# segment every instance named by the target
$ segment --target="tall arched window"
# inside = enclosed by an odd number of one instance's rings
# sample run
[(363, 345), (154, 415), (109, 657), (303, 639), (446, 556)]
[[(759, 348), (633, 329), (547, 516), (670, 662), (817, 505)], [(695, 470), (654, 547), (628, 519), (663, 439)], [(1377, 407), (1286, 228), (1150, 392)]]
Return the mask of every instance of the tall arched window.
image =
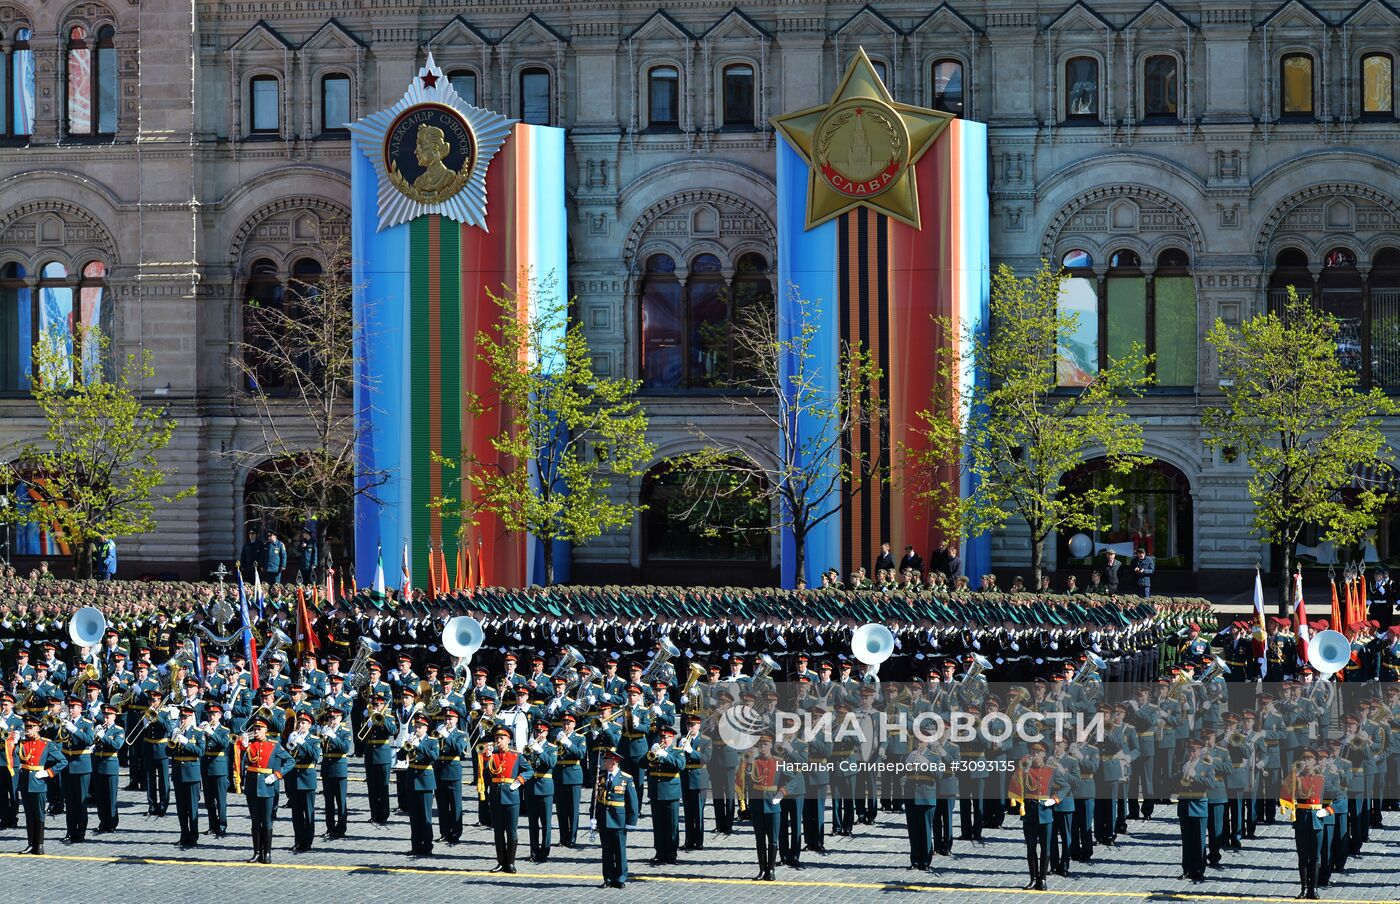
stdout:
[(1064, 65), (1064, 83), (1063, 87), (1065, 116), (1066, 120), (1087, 121), (1097, 121), (1099, 117), (1099, 64), (1095, 58), (1082, 56), (1070, 58)]
[(1360, 81), (1361, 101), (1360, 107), (1362, 115), (1380, 118), (1391, 118), (1394, 114), (1394, 90), (1393, 57), (1387, 53), (1368, 53), (1361, 58), (1361, 77)]
[(679, 71), (673, 66), (657, 66), (649, 69), (647, 78), (648, 90), (647, 123), (649, 128), (660, 130), (673, 130), (679, 127), (680, 109)]
[(251, 133), (274, 134), (280, 130), (280, 84), (278, 78), (271, 76), (256, 76), (249, 81), (249, 125)]
[(29, 28), (22, 27), (16, 30), (10, 49), (6, 66), (4, 91), (0, 93), (0, 102), (5, 112), (3, 119), (3, 130), (6, 135), (18, 138), (26, 137), (32, 134), (35, 114), (35, 60), (30, 44), (31, 32)]
[[(769, 263), (761, 254), (750, 253), (742, 256), (738, 261), (731, 291), (732, 302), (731, 319), (735, 329), (744, 330), (757, 320), (771, 321), (775, 314), (772, 287), (769, 276)], [(737, 340), (733, 345), (731, 353), (734, 367), (733, 380), (734, 385), (759, 387), (755, 385), (759, 375), (757, 364)]]
[(1358, 269), (1356, 255), (1347, 248), (1335, 248), (1324, 255), (1324, 266), (1318, 281), (1318, 297), (1321, 309), (1336, 318), (1339, 330), (1337, 337), (1338, 357), (1342, 364), (1365, 378), (1365, 362), (1363, 352), (1365, 340), (1363, 281)]
[(728, 298), (720, 260), (712, 254), (700, 254), (691, 261), (689, 275), (686, 285), (689, 357), (688, 385), (695, 387), (717, 386), (727, 381), (731, 360)]
[(1313, 288), (1313, 277), (1309, 269), (1307, 253), (1295, 248), (1282, 249), (1276, 256), (1275, 267), (1270, 280), (1269, 296), (1270, 310), (1275, 313), (1282, 313), (1288, 290), (1291, 286), (1301, 298), (1310, 298)]
[(720, 389), (754, 385), (755, 365), (736, 340), (735, 331), (757, 317), (772, 318), (773, 302), (766, 258), (756, 253), (741, 256), (733, 280), (726, 284), (721, 259), (710, 253), (700, 253), (690, 261), (687, 278), (683, 284), (675, 273), (676, 264), (669, 255), (657, 254), (648, 259), (641, 289), (642, 372), (643, 389)]
[[(753, 577), (765, 577), (770, 553), (770, 515), (759, 485), (748, 483), (749, 478), (737, 470), (691, 471), (674, 462), (663, 462), (644, 475), (641, 499), (646, 507), (642, 522), (642, 568), (659, 579), (684, 579), (688, 583), (727, 583), (734, 575), (760, 569)], [(694, 568), (694, 573), (685, 573), (687, 564)]]
[(931, 72), (931, 82), (933, 90), (932, 105), (933, 109), (962, 116), (964, 111), (964, 87), (962, 62), (950, 59), (944, 59), (933, 62)]
[(748, 64), (733, 64), (725, 67), (722, 74), (722, 96), (723, 105), (722, 118), (723, 126), (729, 128), (752, 129), (755, 123), (754, 92), (754, 68)]
[(244, 343), (251, 348), (255, 360), (250, 363), (255, 374), (249, 378), (248, 389), (270, 391), (282, 388), (282, 375), (273, 360), (273, 338), (269, 332), (270, 326), (281, 314), (285, 301), (284, 288), (279, 278), (277, 265), (269, 259), (258, 259), (250, 268), (246, 285), (243, 318)]
[(0, 266), (0, 392), (17, 392), (30, 390), (32, 383), (32, 346), (35, 321), (38, 315), (35, 295), (25, 278), (28, 274), (21, 263), (9, 262)]
[(66, 110), (68, 134), (74, 136), (108, 135), (116, 132), (117, 78), (113, 28), (109, 26), (100, 28), (94, 42), (83, 26), (74, 26), (69, 30), (66, 54)]
[(542, 68), (529, 68), (521, 71), (519, 78), (519, 118), (527, 124), (550, 125), (551, 79), (549, 72)]
[(1156, 270), (1149, 287), (1153, 319), (1153, 333), (1149, 351), (1154, 357), (1151, 367), (1155, 370), (1156, 385), (1163, 387), (1195, 387), (1198, 375), (1198, 312), (1194, 280), (1191, 274), (1187, 253), (1179, 249), (1168, 249), (1158, 254)]
[(459, 69), (448, 72), (448, 81), (459, 96), (468, 103), (474, 105), (478, 104), (477, 95), (477, 76), (474, 71), (467, 69)]
[[(1085, 462), (1066, 473), (1060, 482), (1064, 489), (1078, 495), (1090, 489), (1117, 488), (1121, 502), (1095, 511), (1101, 528), (1088, 532), (1094, 544), (1094, 562), (1104, 562), (1103, 554), (1110, 548), (1116, 551), (1120, 560), (1130, 559), (1132, 549), (1144, 548), (1153, 556), (1159, 570), (1190, 569), (1193, 552), (1192, 530), (1193, 524), (1191, 487), (1181, 470), (1163, 461), (1150, 460), (1137, 465), (1126, 474), (1116, 472), (1103, 457)], [(1075, 561), (1069, 552), (1068, 540), (1077, 530), (1067, 530), (1057, 536), (1058, 562), (1088, 566), (1088, 559)]]
[(872, 59), (871, 64), (880, 81), (888, 88), (889, 84), (889, 70), (885, 61), (877, 59)]
[(642, 286), (641, 313), (641, 376), (644, 389), (674, 389), (683, 386), (685, 369), (684, 346), (684, 312), (682, 306), (682, 287), (675, 274), (676, 264), (669, 255), (657, 254), (648, 258)]
[(1173, 56), (1164, 54), (1150, 56), (1144, 61), (1143, 78), (1144, 91), (1143, 102), (1144, 118), (1177, 121), (1179, 114), (1179, 84), (1177, 59)]
[(1110, 365), (1115, 361), (1130, 355), (1135, 345), (1141, 354), (1146, 352), (1148, 345), (1148, 318), (1147, 282), (1138, 254), (1130, 250), (1119, 250), (1110, 255), (1110, 264), (1105, 281), (1105, 295), (1104, 320), (1107, 344), (1106, 363)]
[[(105, 297), (106, 265), (100, 261), (91, 261), (82, 268), (78, 290), (78, 321), (84, 328), (95, 327), (100, 329), (107, 337), (111, 337), (108, 308)], [(86, 343), (83, 348), (82, 356), (84, 375), (88, 378), (101, 374), (108, 363), (102, 358), (100, 346), (93, 343)]]
[(1370, 323), (1371, 372), (1373, 384), (1392, 391), (1400, 388), (1400, 248), (1383, 248), (1373, 256), (1371, 270), (1368, 276)]
[(351, 81), (348, 75), (336, 73), (324, 76), (321, 81), (321, 133), (345, 132), (352, 118), (351, 107)]
[(1280, 111), (1283, 116), (1310, 117), (1314, 115), (1314, 64), (1312, 56), (1304, 53), (1293, 53), (1282, 56), (1280, 63), (1281, 105)]
[(1058, 383), (1062, 386), (1083, 386), (1088, 384), (1098, 372), (1100, 343), (1098, 288), (1091, 255), (1084, 251), (1076, 249), (1063, 254), (1061, 265), (1068, 274), (1062, 285), (1058, 306), (1061, 314), (1077, 316), (1075, 327), (1059, 337), (1057, 364)]

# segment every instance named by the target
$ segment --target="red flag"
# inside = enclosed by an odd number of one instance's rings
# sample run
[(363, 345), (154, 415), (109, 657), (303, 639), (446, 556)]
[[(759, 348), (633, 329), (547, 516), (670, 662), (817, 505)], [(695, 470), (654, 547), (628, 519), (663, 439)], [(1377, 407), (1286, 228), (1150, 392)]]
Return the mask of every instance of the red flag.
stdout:
[(430, 543), (428, 562), (429, 579), (428, 586), (428, 594), (430, 602), (436, 602), (438, 590), (437, 565), (436, 557)]
[(335, 573), (335, 568), (328, 568), (326, 580), (326, 589), (325, 587), (327, 606), (328, 610), (334, 608), (336, 599), (335, 592), (335, 585), (334, 581)]
[(1302, 590), (1302, 575), (1300, 570), (1294, 576), (1295, 611), (1294, 616), (1296, 623), (1296, 633), (1298, 644), (1298, 655), (1301, 662), (1306, 663), (1308, 659), (1308, 643), (1310, 635), (1310, 628), (1307, 618), (1306, 607)]
[(468, 589), (464, 571), (462, 544), (460, 538), (455, 551), (456, 566), (455, 585), (458, 590)]
[[(1342, 630), (1343, 609), (1339, 600), (1337, 587), (1334, 580), (1329, 580), (1331, 587), (1331, 625), (1334, 630)], [(1345, 581), (1345, 589), (1346, 607), (1349, 611), (1351, 605), (1351, 590), (1350, 581)]]
[(463, 557), (466, 563), (467, 579), (468, 592), (474, 595), (476, 587), (476, 577), (470, 545), (469, 538), (463, 551)]
[(484, 565), (483, 543), (482, 538), (478, 537), (477, 556), (478, 586), (483, 587), (487, 586), (488, 579)]
[(310, 612), (307, 606), (307, 602), (302, 586), (297, 587), (297, 633), (295, 639), (298, 657), (309, 651), (315, 656), (317, 652), (317, 645)]

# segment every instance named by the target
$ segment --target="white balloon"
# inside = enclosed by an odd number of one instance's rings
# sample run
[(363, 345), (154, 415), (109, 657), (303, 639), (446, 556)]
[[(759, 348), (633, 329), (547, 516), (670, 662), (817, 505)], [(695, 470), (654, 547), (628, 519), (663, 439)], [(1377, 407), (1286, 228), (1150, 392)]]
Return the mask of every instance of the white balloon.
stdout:
[(1069, 538), (1068, 544), (1068, 548), (1071, 555), (1076, 558), (1084, 558), (1090, 555), (1093, 549), (1093, 544), (1091, 539), (1087, 534), (1081, 533), (1077, 533)]

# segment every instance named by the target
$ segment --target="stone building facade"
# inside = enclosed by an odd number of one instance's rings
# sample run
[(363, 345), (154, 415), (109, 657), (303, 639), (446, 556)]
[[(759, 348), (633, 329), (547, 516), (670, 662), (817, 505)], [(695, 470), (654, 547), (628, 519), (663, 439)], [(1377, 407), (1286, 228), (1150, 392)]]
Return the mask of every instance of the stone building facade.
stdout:
[[(856, 47), (865, 47), (897, 100), (947, 108), (990, 125), (992, 262), (1030, 269), (1043, 257), (1064, 262), (1076, 279), (1069, 300), (1084, 316), (1078, 363), (1089, 370), (1123, 344), (1139, 340), (1158, 353), (1158, 388), (1136, 405), (1157, 468), (1140, 476), (1102, 543), (1148, 543), (1182, 584), (1222, 582), (1261, 556), (1249, 529), (1243, 469), (1203, 446), (1197, 417), (1218, 395), (1217, 367), (1202, 339), (1211, 322), (1249, 317), (1289, 283), (1313, 292), (1345, 321), (1346, 351), (1374, 382), (1400, 387), (1400, 353), (1387, 327), (1400, 316), (1400, 148), (1394, 103), (1400, 15), (1384, 1), (1168, 3), (1137, 0), (1038, 4), (1015, 0), (871, 4), (686, 0), (679, 3), (446, 4), (384, 0), (202, 0), (184, 5), (161, 0), (0, 1), (5, 103), (0, 150), (0, 362), (0, 442), (31, 435), (37, 426), (23, 393), (23, 345), (56, 305), (109, 326), (119, 350), (155, 353), (158, 392), (182, 423), (169, 461), (199, 493), (162, 514), (160, 531), (123, 542), (123, 570), (202, 569), (235, 555), (252, 470), (227, 452), (258, 449), (260, 431), (232, 399), (231, 344), (241, 337), (244, 300), (312, 264), (347, 224), (350, 141), (341, 125), (397, 98), (428, 52), (476, 104), (569, 129), (570, 286), (602, 370), (644, 378), (647, 352), (676, 345), (693, 365), (684, 319), (775, 272), (774, 115), (825, 101)], [(761, 580), (775, 563), (776, 543), (753, 544), (739, 552), (700, 548), (643, 517), (634, 528), (575, 551), (579, 576), (656, 580), (707, 576)], [(688, 366), (647, 380), (659, 462), (694, 445), (689, 425), (702, 421), (760, 457), (772, 444)], [(1025, 541), (1012, 529), (995, 541), (1001, 565), (1024, 563)], [(651, 501), (669, 492), (661, 477), (628, 488)], [(649, 304), (670, 305), (682, 326), (663, 330)], [(1392, 546), (1388, 522), (1375, 539), (1382, 558)], [(1101, 480), (1091, 461), (1068, 480)]]

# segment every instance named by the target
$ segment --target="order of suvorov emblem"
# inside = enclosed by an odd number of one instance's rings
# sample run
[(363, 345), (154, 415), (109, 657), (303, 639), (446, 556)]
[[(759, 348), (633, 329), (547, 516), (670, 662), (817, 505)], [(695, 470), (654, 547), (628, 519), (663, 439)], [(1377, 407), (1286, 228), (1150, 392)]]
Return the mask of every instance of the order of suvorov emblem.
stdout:
[(843, 195), (854, 198), (870, 198), (880, 194), (895, 184), (909, 164), (909, 142), (907, 129), (897, 112), (873, 98), (857, 97), (832, 105), (815, 130), (816, 144), (815, 162), (822, 179), (829, 187)]
[(443, 104), (429, 103), (409, 107), (394, 120), (385, 134), (383, 147), (384, 161), (391, 184), (407, 197), (424, 204), (439, 204), (457, 194), (470, 180), (477, 156), (475, 135), (465, 118), (454, 109)]

